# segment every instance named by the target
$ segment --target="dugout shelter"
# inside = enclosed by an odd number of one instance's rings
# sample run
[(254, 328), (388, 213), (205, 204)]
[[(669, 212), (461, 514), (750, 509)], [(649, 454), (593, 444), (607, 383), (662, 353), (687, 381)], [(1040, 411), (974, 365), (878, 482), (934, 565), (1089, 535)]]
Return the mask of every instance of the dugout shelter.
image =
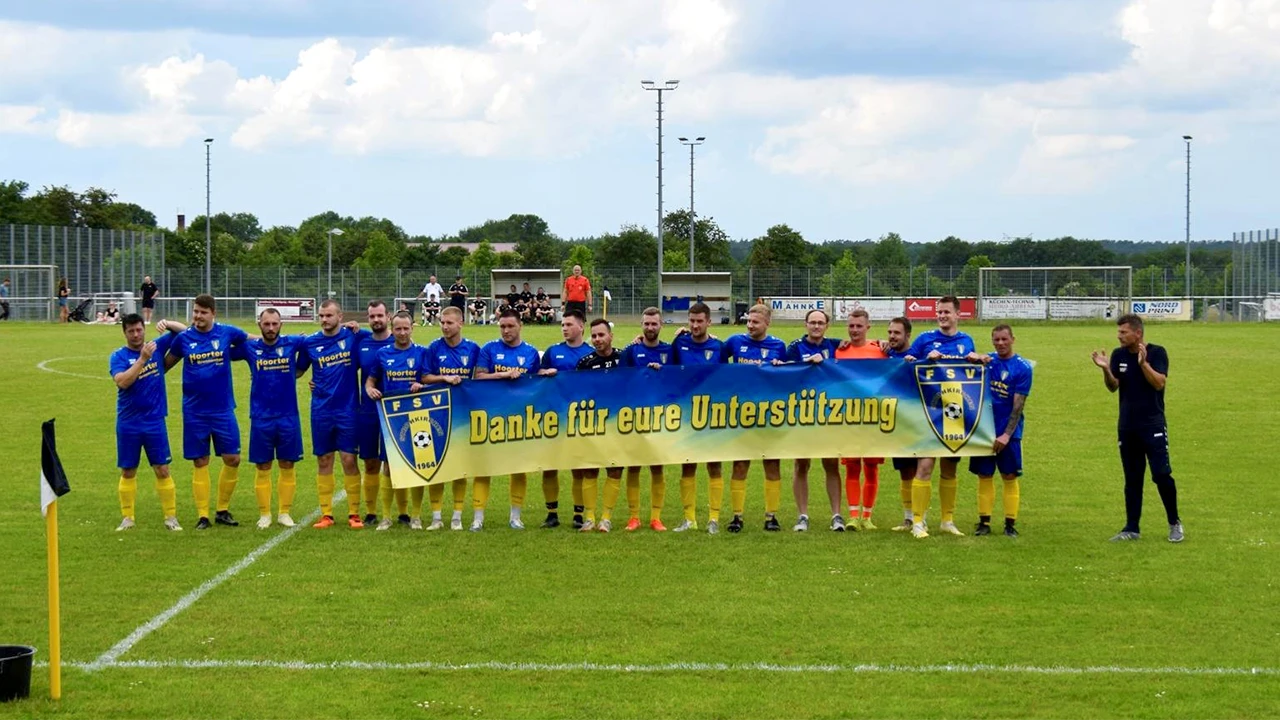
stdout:
[(711, 311), (710, 323), (715, 324), (725, 324), (733, 321), (732, 281), (730, 272), (663, 272), (662, 277), (663, 294), (661, 310), (664, 323), (682, 323), (686, 321), (689, 307), (699, 301), (708, 305)]
[[(553, 309), (558, 317), (562, 306), (563, 274), (560, 269), (495, 268), (491, 272), (491, 288), (489, 296), (491, 307), (495, 308), (501, 305), (501, 300), (507, 293), (511, 285), (515, 285), (518, 291), (522, 291), (524, 283), (529, 283), (531, 292), (536, 293), (541, 286), (548, 297)], [(476, 297), (474, 290), (471, 297)]]

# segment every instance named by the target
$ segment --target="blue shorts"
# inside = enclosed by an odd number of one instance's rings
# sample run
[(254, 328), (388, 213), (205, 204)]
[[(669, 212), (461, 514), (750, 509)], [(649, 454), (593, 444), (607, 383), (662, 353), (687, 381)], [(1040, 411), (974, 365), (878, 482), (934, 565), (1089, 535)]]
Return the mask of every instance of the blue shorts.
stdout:
[(311, 436), (314, 456), (327, 455), (336, 451), (355, 455), (358, 450), (358, 441), (355, 414), (348, 414), (340, 416), (330, 415), (318, 415), (313, 413), (311, 419)]
[(211, 439), (215, 455), (239, 455), (241, 450), (241, 441), (238, 423), (233, 410), (223, 414), (210, 416), (184, 415), (183, 445), (184, 459), (190, 460), (210, 456), (209, 448)]
[(1010, 440), (1009, 444), (994, 456), (985, 456), (971, 457), (969, 464), (969, 471), (980, 477), (993, 477), (997, 469), (1001, 475), (1009, 475), (1022, 476), (1022, 456), (1020, 439), (1015, 438)]
[(275, 460), (290, 462), (300, 461), (303, 456), (303, 446), (299, 419), (297, 416), (251, 419), (248, 461), (254, 464), (269, 463)]
[(131, 421), (125, 426), (118, 422), (116, 431), (117, 441), (117, 467), (124, 469), (133, 469), (139, 467), (141, 452), (145, 449), (148, 461), (151, 466), (166, 465), (172, 461), (170, 446), (165, 419), (162, 417), (149, 420)]
[(918, 464), (917, 458), (911, 457), (905, 457), (903, 458), (892, 458), (892, 465), (895, 470), (902, 471), (909, 471), (913, 474), (916, 472)]
[(379, 416), (376, 412), (372, 414), (364, 413), (358, 413), (356, 417), (356, 429), (359, 459), (364, 460), (379, 459), (385, 461), (386, 457), (383, 447), (381, 435), (381, 424)]

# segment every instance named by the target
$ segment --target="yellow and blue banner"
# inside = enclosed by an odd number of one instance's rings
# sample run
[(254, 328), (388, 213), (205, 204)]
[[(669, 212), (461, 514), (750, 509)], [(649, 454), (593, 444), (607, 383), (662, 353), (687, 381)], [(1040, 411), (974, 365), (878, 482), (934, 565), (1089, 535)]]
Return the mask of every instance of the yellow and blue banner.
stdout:
[(514, 380), (465, 381), (456, 386), (438, 385), (414, 394), (384, 398), (379, 406), (393, 485), (398, 488), (441, 483), (459, 478), (580, 468), (827, 457), (905, 457), (990, 455), (995, 433), (983, 366), (958, 360), (912, 363), (894, 359), (771, 366), (729, 365), (672, 366), (576, 372)]

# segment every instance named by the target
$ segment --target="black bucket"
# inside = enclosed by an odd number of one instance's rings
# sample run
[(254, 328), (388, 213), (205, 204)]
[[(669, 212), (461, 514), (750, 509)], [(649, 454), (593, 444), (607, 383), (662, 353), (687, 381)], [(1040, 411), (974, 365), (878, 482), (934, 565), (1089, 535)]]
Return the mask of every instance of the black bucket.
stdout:
[(27, 698), (30, 693), (31, 675), (34, 655), (37, 648), (21, 645), (0, 645), (0, 702), (5, 702), (17, 699)]

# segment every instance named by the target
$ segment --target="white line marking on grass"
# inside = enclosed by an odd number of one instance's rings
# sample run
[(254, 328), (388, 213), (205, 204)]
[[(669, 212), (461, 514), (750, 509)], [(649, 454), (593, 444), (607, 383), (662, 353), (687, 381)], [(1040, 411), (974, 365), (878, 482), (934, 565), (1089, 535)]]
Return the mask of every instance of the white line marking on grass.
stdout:
[[(255, 562), (275, 547), (309, 526), (319, 518), (320, 511), (318, 507), (310, 513), (293, 527), (272, 537), (221, 573), (205, 582), (181, 598), (173, 605), (143, 624), (92, 662), (84, 665), (84, 669), (92, 671), (109, 667), (119, 667), (118, 658), (151, 633), (161, 628), (174, 617), (195, 603), (205, 595)], [(333, 503), (342, 502), (346, 497), (346, 490), (339, 490), (333, 497)]]
[(103, 375), (89, 375), (80, 373), (76, 373), (49, 367), (47, 364), (67, 360), (76, 360), (97, 357), (95, 356), (67, 356), (47, 359), (36, 364), (36, 368), (47, 372), (85, 379), (96, 380), (111, 380), (110, 376), (104, 373)]
[(273, 669), (303, 671), (338, 670), (413, 671), (484, 671), (562, 673), (576, 672), (597, 673), (722, 673), (757, 672), (780, 674), (970, 674), (1089, 675), (1275, 676), (1280, 675), (1280, 668), (1256, 667), (1193, 667), (1055, 666), (964, 664), (905, 665), (901, 664), (829, 664), (787, 665), (771, 663), (702, 663), (696, 662), (657, 664), (490, 662), (459, 663), (423, 661), (419, 662), (340, 661), (324, 662), (259, 660), (137, 660), (101, 662), (101, 658), (91, 663), (62, 663), (66, 667), (90, 671), (109, 669)]

